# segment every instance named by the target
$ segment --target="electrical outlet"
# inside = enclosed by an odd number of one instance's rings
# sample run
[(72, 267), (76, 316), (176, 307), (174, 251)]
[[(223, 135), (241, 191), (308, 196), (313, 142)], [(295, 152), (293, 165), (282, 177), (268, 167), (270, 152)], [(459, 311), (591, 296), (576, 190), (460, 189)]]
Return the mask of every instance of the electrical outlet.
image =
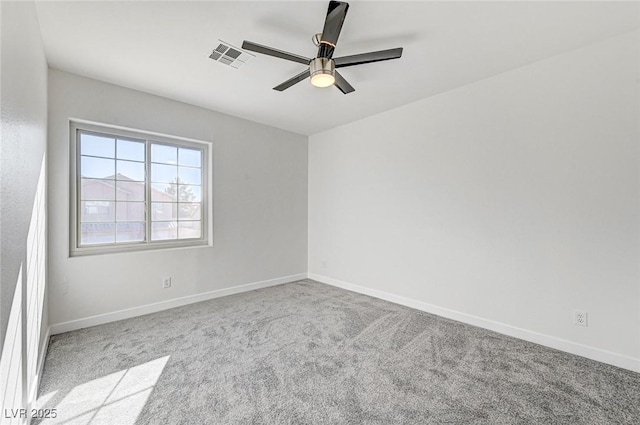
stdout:
[(587, 327), (588, 325), (588, 314), (586, 311), (578, 310), (574, 310), (574, 325), (579, 326)]
[(163, 280), (163, 288), (170, 288), (171, 286), (171, 277), (164, 277)]

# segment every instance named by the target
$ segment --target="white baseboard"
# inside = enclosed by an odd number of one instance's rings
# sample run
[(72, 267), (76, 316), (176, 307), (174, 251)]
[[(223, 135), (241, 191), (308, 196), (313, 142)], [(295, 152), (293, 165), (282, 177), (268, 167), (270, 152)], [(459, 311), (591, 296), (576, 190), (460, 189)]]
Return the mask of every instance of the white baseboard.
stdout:
[[(43, 340), (42, 346), (40, 347), (38, 360), (37, 361), (36, 377), (35, 378), (36, 382), (31, 392), (28, 396), (28, 410), (30, 411), (31, 408), (36, 408), (37, 404), (38, 393), (44, 365), (49, 343), (51, 332), (50, 334), (51, 329), (50, 326), (47, 330)], [(29, 415), (27, 419), (27, 424), (31, 424), (31, 418)]]
[(458, 321), (552, 348), (640, 373), (640, 359), (630, 357), (593, 347), (524, 329), (453, 310), (405, 297), (330, 278), (325, 276), (309, 273), (307, 278), (323, 283), (388, 301)]
[(45, 335), (42, 347), (41, 347), (38, 361), (37, 372), (38, 381), (36, 387), (39, 387), (39, 381), (41, 377), (48, 349), (49, 342), (51, 334), (51, 327), (48, 327)]
[(246, 284), (178, 298), (140, 306), (108, 313), (93, 316), (51, 325), (49, 329), (51, 335), (54, 335), (75, 330), (148, 314), (168, 309), (235, 294), (292, 282), (308, 278), (306, 273), (299, 274)]

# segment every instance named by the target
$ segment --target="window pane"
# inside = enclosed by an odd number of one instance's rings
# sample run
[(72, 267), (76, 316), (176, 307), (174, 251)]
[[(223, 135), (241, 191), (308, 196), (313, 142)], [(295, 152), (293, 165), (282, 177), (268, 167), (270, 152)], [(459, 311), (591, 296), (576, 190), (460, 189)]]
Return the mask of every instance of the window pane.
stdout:
[(180, 239), (202, 238), (202, 233), (201, 229), (202, 229), (201, 221), (183, 221), (178, 223), (179, 227), (178, 234)]
[(80, 231), (80, 244), (84, 245), (96, 244), (115, 243), (115, 223), (82, 223)]
[(178, 167), (179, 173), (179, 179), (180, 177), (179, 183), (195, 185), (201, 185), (201, 169), (197, 168)]
[(81, 180), (81, 200), (113, 200), (115, 196), (115, 188), (113, 180), (82, 179)]
[(180, 165), (190, 166), (197, 167), (201, 167), (202, 162), (201, 155), (201, 150), (188, 149), (184, 148), (179, 148), (178, 155), (179, 162), (177, 163)]
[(85, 133), (81, 133), (81, 155), (87, 155), (114, 158), (115, 154), (115, 139), (113, 138), (99, 136)]
[(115, 177), (119, 180), (124, 180), (145, 181), (145, 170), (144, 163), (128, 161), (118, 160), (117, 163), (117, 172), (119, 174)]
[(172, 146), (168, 146), (159, 144), (152, 144), (151, 149), (151, 162), (169, 164), (177, 164), (177, 148)]
[(151, 239), (155, 241), (156, 240), (166, 240), (177, 239), (177, 222), (173, 221), (169, 222), (152, 222), (152, 232)]
[(82, 201), (80, 214), (82, 222), (111, 222), (115, 221), (115, 202), (109, 201)]
[(138, 142), (126, 140), (122, 140), (118, 139), (117, 142), (117, 158), (145, 162), (145, 146), (144, 142)]
[(116, 181), (116, 199), (120, 201), (145, 201), (145, 184), (142, 182)]
[(152, 205), (152, 221), (167, 221), (176, 220), (177, 216), (177, 211), (178, 203), (157, 203), (153, 202)]
[(108, 159), (89, 157), (81, 156), (81, 167), (80, 171), (81, 177), (96, 178), (107, 178), (114, 179), (115, 175), (115, 161), (112, 159)]
[(179, 185), (180, 201), (183, 202), (202, 202), (201, 186), (193, 185)]
[(178, 220), (201, 220), (201, 203), (179, 203), (178, 206)]
[(152, 164), (151, 169), (151, 182), (157, 182), (176, 183), (177, 179), (177, 166), (165, 165), (156, 164)]
[[(200, 189), (199, 191), (200, 186), (178, 185), (178, 202), (192, 202), (197, 201), (200, 196)], [(198, 194), (194, 193), (194, 188), (198, 188), (197, 193)]]
[(176, 202), (177, 200), (178, 186), (174, 184), (170, 184), (154, 183), (151, 188), (151, 200), (161, 202)]
[(122, 242), (145, 241), (145, 222), (124, 222), (122, 223), (117, 223), (116, 240), (118, 242)]
[(118, 202), (116, 206), (116, 221), (120, 222), (125, 221), (144, 221), (145, 217), (145, 202)]

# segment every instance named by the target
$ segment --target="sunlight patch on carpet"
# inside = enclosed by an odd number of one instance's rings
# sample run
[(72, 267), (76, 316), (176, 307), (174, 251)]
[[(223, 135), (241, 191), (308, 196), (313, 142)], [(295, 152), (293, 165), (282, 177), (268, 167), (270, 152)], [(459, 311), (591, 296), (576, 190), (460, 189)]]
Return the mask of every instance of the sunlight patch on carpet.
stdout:
[[(47, 406), (48, 409), (55, 409), (56, 417), (46, 418), (40, 423), (45, 424), (61, 424), (88, 425), (105, 424), (134, 425), (162, 373), (170, 356), (165, 356), (149, 362), (95, 379), (75, 387), (56, 406)], [(41, 396), (38, 400), (38, 406), (45, 406), (48, 399), (52, 398), (52, 393)]]

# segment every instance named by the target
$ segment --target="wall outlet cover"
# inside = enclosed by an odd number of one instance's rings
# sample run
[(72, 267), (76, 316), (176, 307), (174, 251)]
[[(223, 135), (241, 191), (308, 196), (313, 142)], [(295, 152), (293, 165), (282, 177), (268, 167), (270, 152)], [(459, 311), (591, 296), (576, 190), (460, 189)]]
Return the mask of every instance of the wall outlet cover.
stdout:
[(586, 311), (580, 310), (574, 310), (574, 324), (578, 326), (588, 327), (588, 314)]
[(163, 288), (170, 288), (171, 286), (171, 277), (164, 277), (163, 280)]

